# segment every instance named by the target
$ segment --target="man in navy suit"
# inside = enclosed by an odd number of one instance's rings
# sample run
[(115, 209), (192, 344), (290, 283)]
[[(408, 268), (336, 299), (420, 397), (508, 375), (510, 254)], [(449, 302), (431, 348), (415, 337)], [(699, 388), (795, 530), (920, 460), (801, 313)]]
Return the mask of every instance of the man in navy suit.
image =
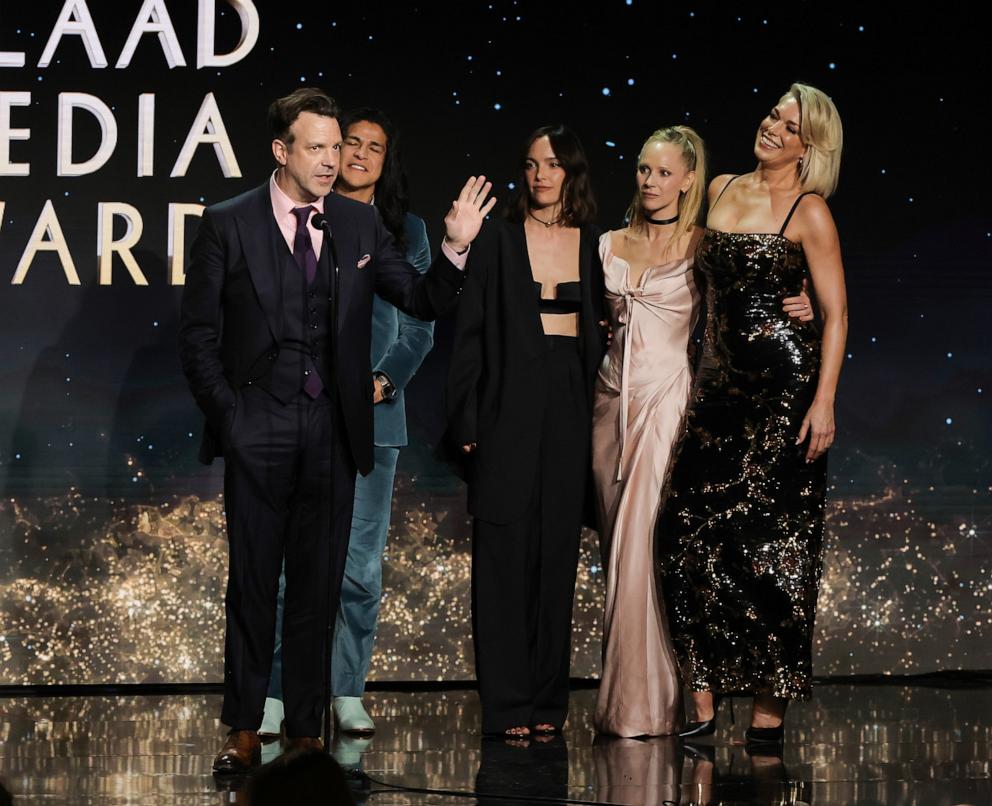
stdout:
[[(334, 633), (331, 678), (335, 724), (343, 733), (371, 734), (375, 727), (362, 702), (380, 607), (383, 556), (390, 520), (394, 479), (400, 448), (407, 444), (404, 390), (433, 346), (433, 323), (410, 317), (377, 295), (373, 308), (371, 362), (373, 367), (374, 439), (375, 468), (369, 475), (357, 477), (348, 554)], [(343, 137), (339, 175), (333, 193), (377, 207), (387, 228), (417, 271), (426, 272), (431, 263), (431, 251), (424, 221), (408, 211), (405, 176), (401, 162), (399, 132), (388, 116), (378, 109), (365, 107), (347, 111), (340, 119)], [(276, 737), (280, 732), (283, 715), (281, 668), (281, 608), (284, 579), (280, 578), (280, 608), (276, 631), (276, 647), (260, 735)]]
[[(337, 603), (345, 562), (357, 470), (367, 475), (373, 467), (373, 388), (370, 355), (373, 300), (376, 294), (416, 317), (430, 320), (454, 307), (462, 284), (464, 256), (493, 205), (484, 177), (469, 179), (445, 219), (446, 240), (428, 273), (421, 275), (403, 257), (374, 207), (330, 194), (339, 166), (341, 138), (336, 102), (317, 89), (301, 89), (274, 102), (268, 111), (276, 169), (265, 185), (205, 210), (193, 247), (181, 307), (179, 335), (181, 362), (195, 400), (207, 418), (200, 459), (225, 458), (224, 490), (229, 549), (222, 721), (232, 729), (213, 766), (217, 772), (239, 772), (259, 762), (259, 734), (272, 657), (278, 580), (284, 562), (286, 589), (282, 644), (286, 732), (292, 747), (319, 747), (328, 601)], [(336, 332), (331, 332), (335, 269), (339, 272)], [(312, 225), (315, 214), (327, 218), (333, 241)]]

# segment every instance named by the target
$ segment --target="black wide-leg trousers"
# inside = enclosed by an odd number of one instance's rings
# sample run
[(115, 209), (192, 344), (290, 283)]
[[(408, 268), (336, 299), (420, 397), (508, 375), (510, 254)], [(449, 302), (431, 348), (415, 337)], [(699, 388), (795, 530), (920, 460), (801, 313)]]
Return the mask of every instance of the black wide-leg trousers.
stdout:
[(568, 711), (572, 613), (589, 455), (590, 417), (576, 338), (547, 336), (547, 399), (537, 400), (533, 416), (541, 419), (539, 462), (532, 498), (523, 517), (510, 523), (494, 523), (475, 518), (473, 529), (472, 601), (474, 646), (484, 733), (500, 733), (512, 727), (547, 723), (561, 728)]
[[(226, 623), (223, 722), (233, 729), (259, 729), (262, 719), (273, 654), (277, 592), (281, 566), (285, 558), (286, 588), (282, 643), (282, 676), (287, 736), (320, 736), (323, 686), (329, 675), (325, 638), (328, 600), (333, 604), (329, 619), (334, 623), (347, 552), (356, 475), (337, 406), (325, 390), (316, 400), (301, 394), (285, 405), (260, 388), (249, 385), (238, 392), (238, 403), (224, 439), (225, 473), (224, 491), (229, 544), (229, 575), (226, 599)], [(335, 451), (331, 457), (332, 430)]]

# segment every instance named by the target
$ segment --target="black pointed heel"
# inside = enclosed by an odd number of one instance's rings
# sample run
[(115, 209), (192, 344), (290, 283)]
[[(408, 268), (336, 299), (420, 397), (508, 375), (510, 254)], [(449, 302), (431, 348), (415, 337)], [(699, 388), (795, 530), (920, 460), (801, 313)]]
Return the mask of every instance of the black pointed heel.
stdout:
[[(719, 710), (724, 698), (722, 695), (714, 695), (713, 700), (713, 717), (709, 720), (689, 722), (684, 730), (679, 733), (679, 736), (685, 738), (707, 736), (715, 734), (717, 718), (719, 714)], [(733, 702), (732, 697), (728, 697), (730, 708), (730, 723), (734, 725)]]
[(684, 742), (683, 747), (686, 755), (694, 762), (707, 762), (715, 765), (715, 746), (708, 744), (694, 744), (691, 742)]

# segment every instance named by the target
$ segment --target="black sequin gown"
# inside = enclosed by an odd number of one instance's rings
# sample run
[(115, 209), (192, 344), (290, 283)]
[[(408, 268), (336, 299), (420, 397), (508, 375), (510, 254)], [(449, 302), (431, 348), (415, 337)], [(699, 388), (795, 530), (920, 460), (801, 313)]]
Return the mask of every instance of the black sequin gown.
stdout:
[(707, 323), (703, 352), (656, 537), (660, 588), (664, 591), (671, 632), (685, 682), (694, 691), (759, 693), (804, 700), (811, 695), (811, 644), (821, 565), (826, 469), (826, 456), (807, 465), (804, 446), (794, 444), (817, 386), (821, 339), (816, 325), (792, 320), (781, 310), (782, 298), (799, 293), (808, 268), (802, 247), (778, 234), (728, 233), (708, 229), (700, 243), (695, 262), (706, 281)]

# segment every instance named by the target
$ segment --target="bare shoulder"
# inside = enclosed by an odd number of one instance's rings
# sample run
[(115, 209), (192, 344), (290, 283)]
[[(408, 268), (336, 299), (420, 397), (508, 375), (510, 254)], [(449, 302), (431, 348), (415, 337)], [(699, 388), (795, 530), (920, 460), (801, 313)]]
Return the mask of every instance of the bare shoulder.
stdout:
[(625, 250), (626, 245), (634, 238), (634, 234), (630, 227), (625, 227), (620, 229), (608, 231), (605, 236), (608, 241), (611, 250), (615, 255), (622, 256)]
[(713, 202), (736, 175), (732, 174), (722, 174), (713, 178), (710, 182), (708, 188), (708, 194), (711, 205)]
[(794, 216), (802, 240), (822, 241), (837, 237), (836, 226), (827, 201), (817, 194), (810, 194), (802, 198)]
[(815, 193), (811, 193), (803, 197), (802, 202), (800, 203), (796, 213), (804, 221), (808, 221), (812, 222), (824, 220), (833, 221), (827, 201), (821, 196)]

